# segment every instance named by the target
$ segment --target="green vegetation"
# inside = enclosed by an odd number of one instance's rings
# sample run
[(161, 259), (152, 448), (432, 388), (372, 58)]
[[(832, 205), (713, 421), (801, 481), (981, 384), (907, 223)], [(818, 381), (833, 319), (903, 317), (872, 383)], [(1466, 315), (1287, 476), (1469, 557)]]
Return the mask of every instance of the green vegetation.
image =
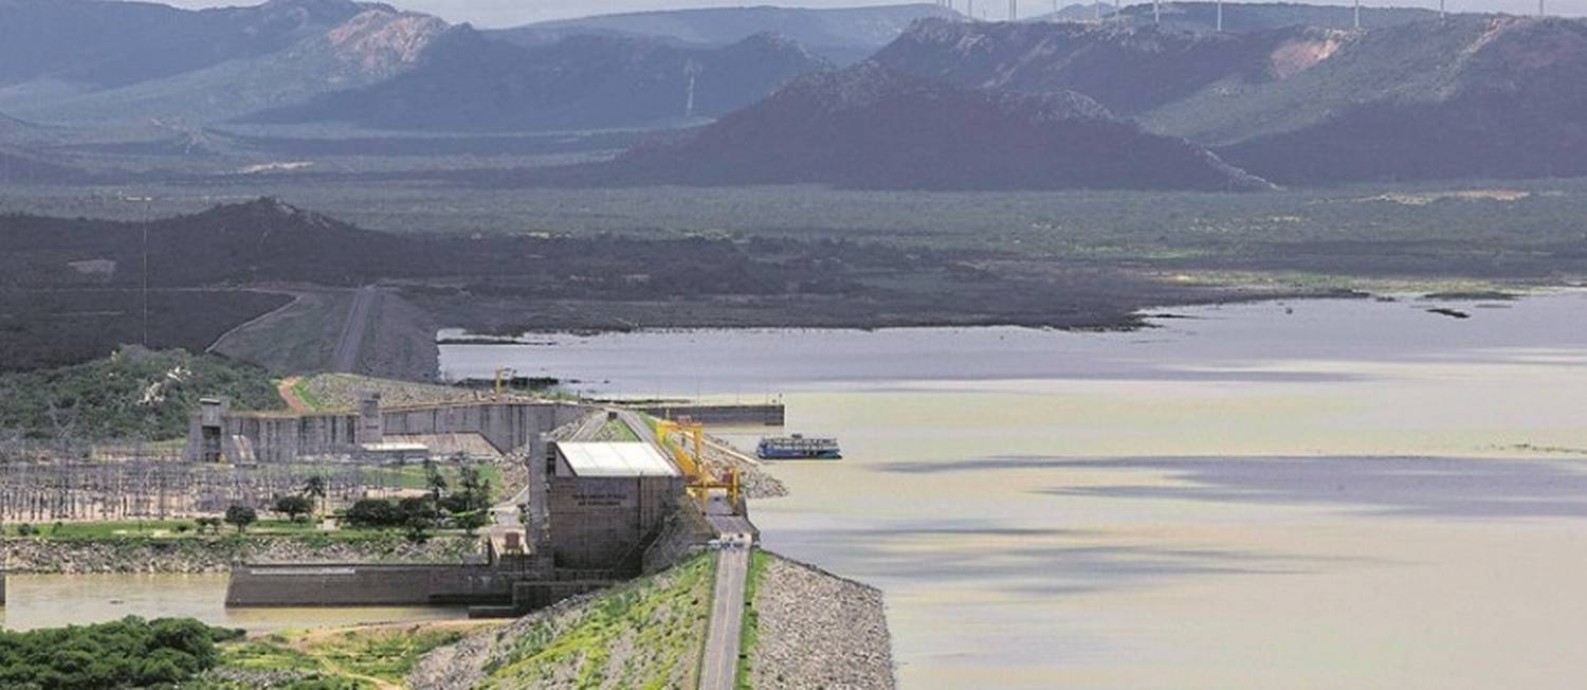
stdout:
[(226, 523), (234, 526), (239, 534), (244, 533), (250, 525), (258, 521), (258, 516), (256, 510), (248, 506), (234, 505), (227, 509), (224, 519)]
[(491, 507), (493, 485), (488, 479), (484, 479), (480, 467), (470, 464), (460, 464), (456, 469), (456, 491), (451, 491), (452, 482), (448, 481), (438, 464), (428, 460), (422, 464), (426, 494), (421, 497), (408, 497), (395, 501), (384, 499), (362, 499), (346, 510), (345, 517), (349, 525), (360, 528), (400, 528), (405, 530), (410, 541), (421, 543), (428, 538), (431, 530), (442, 525), (449, 525), (471, 534), (489, 522), (486, 513)]
[[(422, 656), (439, 647), (458, 642), (468, 630), (496, 624), (456, 624), (442, 623), (371, 627), (342, 630), (285, 632), (225, 645), (220, 648), (220, 668), (226, 670), (292, 672), (299, 678), (287, 688), (311, 689), (358, 689), (379, 687), (379, 683), (399, 685)], [(220, 683), (201, 686), (202, 690), (222, 690), (230, 687)]]
[(752, 552), (746, 582), (745, 606), (737, 667), (737, 684), (740, 690), (753, 690), (753, 677), (751, 663), (754, 651), (758, 643), (759, 629), (759, 613), (755, 606), (758, 592), (771, 561), (771, 556), (758, 549)]
[(289, 495), (277, 499), (273, 506), (274, 511), (288, 516), (289, 521), (296, 522), (312, 513), (314, 509), (313, 501), (309, 497), (300, 495)]
[[(371, 486), (386, 485), (408, 490), (430, 490), (428, 471), (422, 463), (396, 466), (360, 466), (358, 470), (362, 476), (362, 481)], [(489, 483), (491, 487), (502, 486), (502, 473), (500, 467), (490, 464), (474, 464), (481, 481)], [(440, 467), (438, 472), (451, 483), (460, 482), (461, 474), (460, 466), (449, 463)]]
[(536, 620), (525, 630), (518, 632), (510, 647), (486, 667), (486, 677), (479, 687), (500, 690), (551, 685), (578, 687), (614, 687), (655, 689), (693, 686), (708, 619), (715, 554), (702, 554), (662, 574), (625, 584), (564, 615)]
[(81, 441), (113, 439), (167, 440), (186, 436), (189, 417), (203, 396), (228, 396), (234, 409), (270, 410), (282, 407), (281, 399), (265, 370), (211, 356), (195, 356), (180, 350), (157, 352), (126, 346), (105, 359), (74, 366), (38, 372), (0, 375), (0, 428), (25, 438)]
[(299, 379), (293, 383), (292, 388), (293, 391), (311, 411), (316, 411), (326, 409), (313, 392), (309, 390), (309, 379)]
[(599, 437), (616, 442), (632, 442), (640, 440), (637, 434), (626, 423), (619, 419), (613, 419), (607, 421)]
[(240, 636), (240, 631), (214, 628), (191, 619), (160, 619), (149, 621), (130, 616), (118, 622), (23, 632), (0, 631), (0, 687), (45, 690), (74, 690), (84, 688), (163, 687), (183, 682), (214, 666), (220, 658), (215, 643)]

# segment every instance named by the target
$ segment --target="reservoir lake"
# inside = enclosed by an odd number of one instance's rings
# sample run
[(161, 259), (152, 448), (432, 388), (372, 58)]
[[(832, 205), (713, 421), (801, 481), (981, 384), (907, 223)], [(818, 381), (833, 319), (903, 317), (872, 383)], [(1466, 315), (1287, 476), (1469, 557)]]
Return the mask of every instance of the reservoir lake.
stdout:
[[(767, 548), (883, 589), (904, 688), (1580, 688), (1587, 675), (1579, 644), (1587, 635), (1587, 500), (1587, 292), (1538, 293), (1516, 301), (1326, 300), (1167, 309), (1137, 332), (1079, 333), (1010, 328), (849, 331), (691, 331), (527, 336), (521, 345), (443, 345), (442, 369), (453, 377), (490, 377), (497, 367), (563, 379), (571, 390), (609, 396), (678, 396), (730, 402), (784, 401), (789, 431), (837, 436), (845, 460), (772, 464), (792, 495), (751, 504)], [(464, 616), (458, 609), (225, 610), (225, 576), (12, 576), (2, 624), (19, 629), (137, 616), (195, 616), (211, 623), (264, 630)], [(711, 429), (747, 448), (775, 428)]]
[[(879, 587), (886, 593), (900, 680), (904, 688), (1580, 688), (1587, 679), (1587, 597), (1578, 592), (1587, 570), (1587, 292), (1538, 293), (1515, 301), (1322, 300), (1171, 309), (1137, 332), (1077, 333), (1010, 328), (855, 331), (676, 331), (585, 336), (530, 335), (519, 346), (447, 345), (441, 367), (452, 376), (489, 377), (497, 367), (561, 379), (577, 391), (613, 396), (682, 396), (732, 402), (786, 401), (789, 431), (839, 437), (845, 460), (773, 464), (792, 495), (751, 503), (767, 548)], [(712, 429), (744, 446), (777, 429)]]

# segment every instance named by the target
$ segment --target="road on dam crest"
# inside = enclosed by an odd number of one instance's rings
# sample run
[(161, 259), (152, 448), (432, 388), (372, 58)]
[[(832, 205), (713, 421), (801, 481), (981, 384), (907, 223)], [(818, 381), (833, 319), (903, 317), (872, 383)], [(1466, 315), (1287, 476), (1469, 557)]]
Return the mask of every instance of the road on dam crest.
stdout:
[(733, 690), (737, 687), (736, 680), (748, 569), (751, 551), (746, 540), (743, 546), (732, 546), (721, 551), (718, 562), (712, 615), (710, 620), (699, 686), (700, 690)]
[(355, 373), (371, 319), (377, 312), (383, 293), (376, 287), (363, 287), (356, 291), (343, 331), (335, 349), (331, 365), (331, 371), (343, 373)]

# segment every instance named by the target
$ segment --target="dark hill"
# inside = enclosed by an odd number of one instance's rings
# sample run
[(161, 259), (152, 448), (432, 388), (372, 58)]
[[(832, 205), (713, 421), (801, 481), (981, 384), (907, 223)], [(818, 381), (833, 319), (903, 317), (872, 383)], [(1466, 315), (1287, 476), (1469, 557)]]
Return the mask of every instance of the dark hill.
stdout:
[(91, 181), (93, 176), (87, 172), (64, 164), (51, 162), (30, 154), (19, 153), (0, 148), (0, 187), (12, 185), (77, 184)]
[(825, 63), (792, 42), (764, 33), (723, 48), (681, 48), (646, 39), (586, 36), (569, 38), (549, 46), (528, 48), (488, 38), (468, 27), (459, 27), (437, 40), (414, 70), (372, 87), (326, 95), (302, 105), (264, 112), (246, 119), (261, 122), (346, 122), (375, 128), (438, 131), (498, 131), (573, 130), (651, 126), (720, 115), (757, 101), (794, 76), (825, 68)]
[(1091, 99), (1070, 92), (1034, 95), (1003, 91), (965, 89), (894, 72), (870, 61), (848, 69), (800, 78), (761, 103), (728, 116), (678, 143), (636, 149), (610, 163), (546, 173), (539, 181), (560, 184), (679, 184), (725, 186), (756, 184), (812, 183), (855, 188), (898, 189), (1047, 189), (1096, 188), (1234, 190), (1267, 188), (1267, 183), (1223, 163), (1208, 152), (1181, 140), (1151, 135), (1132, 124), (1119, 121)]

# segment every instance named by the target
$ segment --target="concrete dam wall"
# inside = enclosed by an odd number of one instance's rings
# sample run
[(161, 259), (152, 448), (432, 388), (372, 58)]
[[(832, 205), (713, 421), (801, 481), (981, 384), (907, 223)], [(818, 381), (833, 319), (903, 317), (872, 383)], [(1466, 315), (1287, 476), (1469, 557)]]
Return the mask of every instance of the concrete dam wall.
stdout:
[(588, 413), (591, 409), (580, 405), (544, 402), (479, 402), (381, 409), (377, 400), (363, 411), (302, 413), (304, 414), (231, 412), (223, 401), (206, 401), (206, 407), (192, 418), (185, 455), (191, 461), (247, 463), (288, 463), (311, 457), (359, 455), (368, 445), (381, 443), (386, 435), (416, 435), (477, 434), (503, 454), (536, 443), (540, 434), (549, 432)]
[(354, 606), (412, 606), (456, 604), (503, 605), (512, 603), (514, 574), (491, 566), (427, 565), (316, 564), (312, 565), (240, 565), (233, 568), (225, 605), (232, 607)]

